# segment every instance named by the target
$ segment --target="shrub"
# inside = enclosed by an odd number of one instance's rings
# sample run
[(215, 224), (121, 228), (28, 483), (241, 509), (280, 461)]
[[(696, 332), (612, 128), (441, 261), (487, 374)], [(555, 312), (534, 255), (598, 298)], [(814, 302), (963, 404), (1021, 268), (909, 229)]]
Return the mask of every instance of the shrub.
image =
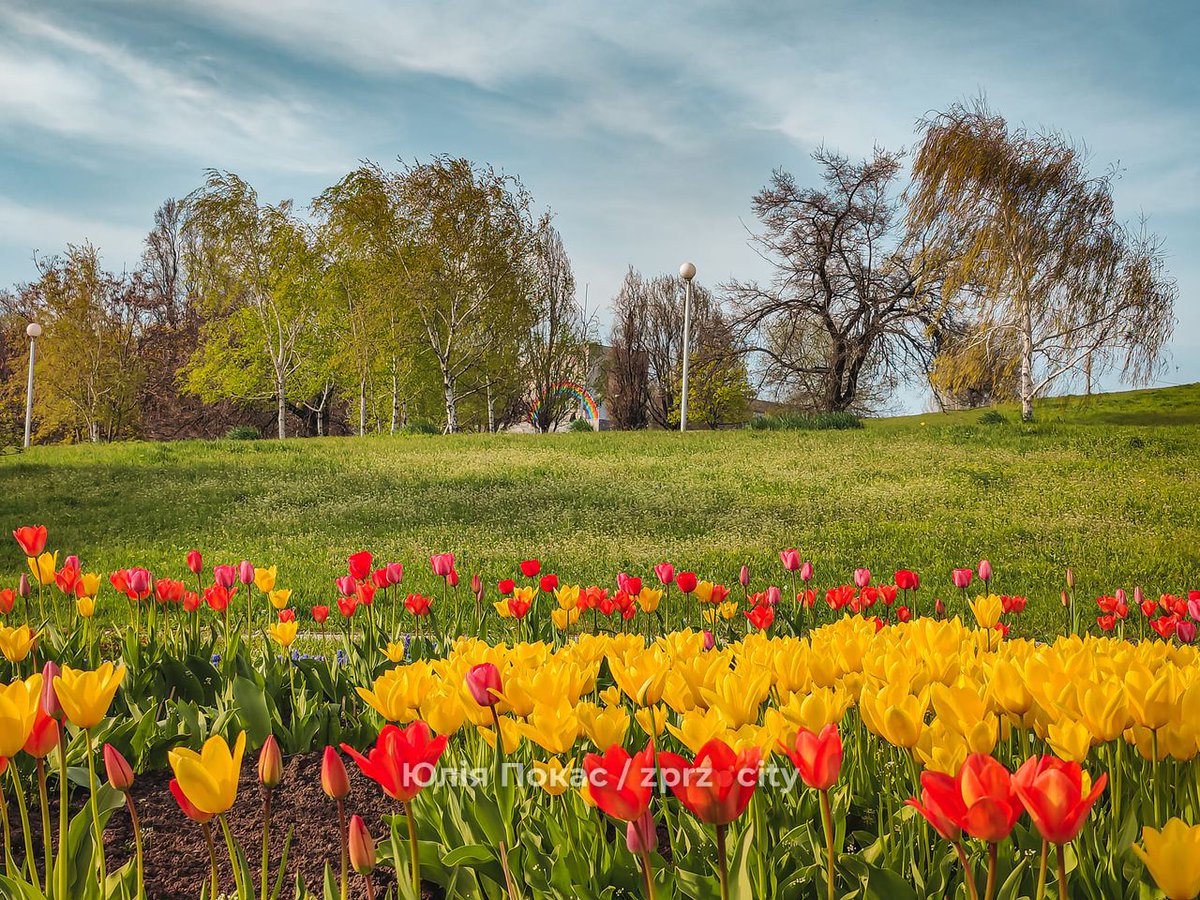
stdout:
[(398, 433), (405, 435), (439, 435), (444, 432), (440, 427), (427, 420), (414, 420), (399, 429)]
[(243, 424), (234, 426), (227, 432), (226, 438), (230, 440), (259, 440), (262, 436), (260, 431), (256, 426)]
[(1005, 416), (996, 409), (989, 409), (980, 415), (978, 422), (982, 425), (1002, 425), (1007, 424), (1007, 420)]
[(764, 415), (752, 420), (749, 427), (758, 430), (842, 430), (863, 428), (862, 419), (850, 412), (821, 412), (819, 413), (783, 413)]
[(593, 425), (583, 418), (578, 418), (573, 420), (568, 426), (566, 430), (569, 432), (594, 432)]

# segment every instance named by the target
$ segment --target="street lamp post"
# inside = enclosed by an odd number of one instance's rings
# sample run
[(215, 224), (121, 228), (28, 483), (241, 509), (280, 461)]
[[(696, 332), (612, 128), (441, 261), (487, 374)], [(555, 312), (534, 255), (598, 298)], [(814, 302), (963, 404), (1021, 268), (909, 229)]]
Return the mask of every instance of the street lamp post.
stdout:
[(690, 335), (692, 296), (692, 281), (696, 273), (696, 266), (690, 262), (685, 262), (680, 266), (679, 273), (684, 282), (685, 292), (684, 327), (683, 335), (681, 403), (680, 410), (681, 414), (680, 431), (685, 432), (687, 428), (689, 362), (690, 352)]
[(29, 448), (31, 444), (31, 435), (33, 400), (34, 375), (36, 351), (36, 339), (42, 335), (42, 326), (34, 321), (27, 325), (26, 333), (30, 341), (29, 362), (27, 386), (27, 393), (24, 436), (24, 448)]

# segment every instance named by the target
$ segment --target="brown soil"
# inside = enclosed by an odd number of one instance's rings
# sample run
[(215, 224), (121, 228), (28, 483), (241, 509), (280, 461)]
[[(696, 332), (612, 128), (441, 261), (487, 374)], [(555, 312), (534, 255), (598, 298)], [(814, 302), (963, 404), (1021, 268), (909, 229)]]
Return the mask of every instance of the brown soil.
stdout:
[[(313, 752), (285, 758), (282, 784), (272, 795), (271, 858), (272, 878), (277, 871), (287, 828), (295, 826), (281, 896), (290, 897), (297, 872), (309, 890), (320, 897), (324, 866), (329, 862), (336, 878), (340, 870), (337, 806), (323, 793), (320, 783), (321, 753)], [(200, 827), (184, 816), (167, 788), (172, 773), (167, 769), (138, 775), (132, 792), (143, 830), (146, 895), (153, 900), (196, 900), (210, 875), (209, 859)], [(248, 857), (256, 885), (261, 862), (262, 802), (253, 758), (248, 754), (242, 771), (237, 802), (228, 816), (231, 831)], [(381, 815), (399, 813), (403, 808), (387, 796), (347, 761), (351, 792), (346, 802), (346, 816), (361, 815), (378, 843), (386, 832)], [(106, 857), (110, 871), (126, 863), (134, 854), (133, 830), (126, 808), (112, 813), (105, 831)], [(221, 889), (233, 893), (232, 872), (219, 828), (213, 821)], [(387, 886), (396, 884), (392, 868), (379, 867), (373, 876), (378, 898), (386, 895)], [(350, 870), (351, 898), (366, 897), (361, 878)], [(42, 846), (37, 808), (30, 810), (36, 850)], [(14, 815), (13, 849), (18, 857), (23, 846), (18, 818)], [(421, 895), (430, 900), (441, 897), (441, 890), (427, 882)], [(52, 800), (52, 822), (57, 822), (57, 802)], [(10, 815), (16, 812), (10, 796)], [(76, 799), (82, 803), (87, 799), (81, 793)]]

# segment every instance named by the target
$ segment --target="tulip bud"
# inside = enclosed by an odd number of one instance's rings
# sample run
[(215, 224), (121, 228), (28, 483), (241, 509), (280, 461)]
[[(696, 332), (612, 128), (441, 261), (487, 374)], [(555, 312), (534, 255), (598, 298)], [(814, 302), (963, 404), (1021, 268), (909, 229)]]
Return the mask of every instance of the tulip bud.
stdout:
[(865, 568), (859, 568), (855, 570), (854, 578), (855, 585), (860, 589), (869, 586), (871, 579), (871, 574), (869, 569)]
[(946, 611), (946, 605), (940, 597), (935, 600), (935, 614), (940, 617), (945, 615)]
[(134, 782), (134, 774), (128, 762), (119, 751), (110, 744), (106, 743), (103, 748), (103, 756), (106, 772), (106, 776), (109, 783), (113, 788), (123, 793), (129, 792)]
[(40, 701), (42, 709), (50, 716), (56, 718), (62, 714), (62, 709), (54, 686), (55, 678), (61, 674), (60, 669), (54, 661), (47, 661), (44, 665), (42, 672), (42, 689)]
[(1075, 576), (1072, 568), (1068, 567), (1066, 570), (1066, 582), (1068, 590), (1073, 590), (1075, 586)]
[(63, 568), (79, 571), (81, 567), (79, 557), (73, 554), (66, 557), (63, 564)]
[(203, 562), (201, 554), (198, 550), (192, 549), (187, 555), (187, 566), (192, 573), (199, 576), (203, 568)]
[(1197, 631), (1197, 625), (1194, 621), (1182, 620), (1176, 624), (1176, 635), (1181, 642), (1185, 644), (1190, 644), (1196, 639)]
[(1139, 605), (1145, 600), (1145, 595), (1143, 589), (1139, 586), (1135, 586), (1134, 591), (1134, 602)]
[(451, 569), (446, 578), (448, 585), (452, 588), (456, 588), (460, 582), (460, 576), (456, 569)]
[(1117, 602), (1118, 605), (1127, 605), (1127, 596), (1126, 591), (1122, 588), (1118, 588), (1114, 598)]
[(254, 566), (250, 561), (243, 559), (238, 566), (238, 578), (243, 584), (248, 585), (254, 581)]
[(986, 558), (980, 561), (978, 568), (978, 574), (981, 580), (986, 582), (990, 580), (992, 575), (992, 568), (990, 563)]
[(706, 629), (703, 632), (703, 636), (704, 642), (703, 647), (705, 651), (712, 650), (715, 645), (715, 639), (712, 631)]
[(740, 570), (739, 575), (739, 583), (744, 588), (748, 587), (750, 580), (748, 565), (743, 565)]
[(271, 789), (278, 787), (282, 776), (282, 761), (280, 748), (273, 735), (269, 734), (260, 751), (258, 761), (257, 770), (259, 782), (264, 788)]
[(1066, 591), (1062, 591), (1061, 594), (1061, 603), (1064, 608), (1070, 605), (1069, 597)]
[(628, 823), (626, 835), (627, 847), (630, 852), (636, 855), (648, 854), (656, 851), (658, 842), (655, 823), (651, 813), (648, 808), (639, 818)]
[(812, 561), (805, 561), (801, 566), (799, 571), (801, 580), (806, 583), (812, 580), (814, 573)]
[(349, 825), (348, 845), (350, 862), (355, 872), (363, 877), (371, 874), (375, 867), (375, 844), (361, 816), (356, 814), (351, 817)]
[(470, 669), (465, 678), (466, 685), (476, 703), (482, 707), (493, 707), (498, 703), (499, 699), (496, 693), (501, 689), (501, 681), (500, 674), (496, 666), (491, 663), (484, 663), (475, 666)]
[(19, 580), (18, 592), (21, 597), (26, 599), (30, 596), (31, 588), (28, 574), (22, 573)]
[(334, 747), (328, 745), (323, 752), (321, 771), (321, 783), (324, 791), (331, 799), (341, 800), (348, 796), (350, 789), (347, 771), (340, 756)]
[(471, 577), (471, 589), (472, 593), (478, 596), (482, 594), (483, 586), (481, 576), (477, 573), (473, 573)]
[(776, 585), (771, 585), (766, 592), (766, 601), (769, 606), (774, 607), (778, 606), (782, 599), (782, 595), (780, 590)]

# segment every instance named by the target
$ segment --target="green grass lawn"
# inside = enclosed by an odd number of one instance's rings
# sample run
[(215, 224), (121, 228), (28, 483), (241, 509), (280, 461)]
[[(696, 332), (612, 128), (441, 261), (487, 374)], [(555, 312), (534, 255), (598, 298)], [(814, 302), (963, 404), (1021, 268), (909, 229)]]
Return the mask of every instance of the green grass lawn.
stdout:
[[(889, 578), (896, 566), (914, 568), (924, 576), (923, 596), (950, 595), (949, 569), (990, 558), (998, 591), (1030, 595), (1040, 624), (1057, 615), (1064, 567), (1074, 565), (1082, 597), (1140, 584), (1151, 594), (1200, 586), (1200, 384), (1179, 388), (1040, 402), (1037, 424), (1023, 426), (1011, 409), (1004, 424), (979, 424), (980, 411), (872, 421), (858, 431), (426, 436), (52, 447), (0, 458), (0, 523), (6, 534), (20, 524), (47, 524), (53, 548), (79, 554), (86, 570), (145, 564), (158, 574), (180, 577), (188, 549), (200, 548), (208, 564), (250, 558), (257, 564), (279, 564), (281, 586), (295, 587), (298, 605), (328, 600), (348, 553), (364, 548), (407, 564), (412, 589), (429, 589), (428, 552), (454, 550), (464, 577), (477, 570), (491, 580), (511, 574), (518, 559), (536, 555), (566, 579), (610, 584), (619, 569), (645, 574), (661, 559), (734, 584), (740, 564), (749, 563), (757, 585), (783, 581), (776, 551), (794, 545), (815, 562), (820, 587), (847, 581), (857, 565)], [(15, 543), (0, 543), (0, 583), (14, 583), (24, 564)]]

